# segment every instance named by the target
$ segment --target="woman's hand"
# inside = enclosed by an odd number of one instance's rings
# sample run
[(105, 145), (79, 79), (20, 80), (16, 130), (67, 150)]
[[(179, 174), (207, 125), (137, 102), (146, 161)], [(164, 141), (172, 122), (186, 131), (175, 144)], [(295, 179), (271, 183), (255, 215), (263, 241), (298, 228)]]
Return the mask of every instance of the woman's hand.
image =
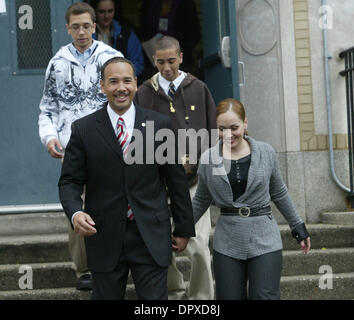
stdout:
[(303, 254), (307, 254), (310, 250), (311, 246), (310, 237), (305, 238), (307, 239), (301, 241), (300, 243), (301, 249), (303, 252)]

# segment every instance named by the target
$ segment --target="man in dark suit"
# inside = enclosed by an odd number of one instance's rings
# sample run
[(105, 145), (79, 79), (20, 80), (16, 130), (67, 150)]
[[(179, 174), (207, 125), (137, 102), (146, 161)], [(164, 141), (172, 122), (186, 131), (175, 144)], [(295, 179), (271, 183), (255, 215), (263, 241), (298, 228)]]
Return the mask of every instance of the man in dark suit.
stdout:
[[(130, 61), (124, 58), (114, 58), (107, 61), (102, 68), (101, 90), (107, 95), (108, 104), (100, 110), (75, 122), (72, 126), (72, 134), (66, 150), (59, 185), (60, 199), (66, 214), (71, 221), (75, 231), (85, 237), (88, 264), (93, 276), (93, 299), (124, 299), (129, 269), (132, 275), (137, 293), (138, 299), (167, 299), (167, 270), (170, 263), (172, 249), (178, 252), (184, 251), (189, 238), (195, 235), (192, 209), (186, 176), (176, 157), (172, 163), (161, 164), (149, 152), (154, 153), (165, 141), (146, 141), (147, 129), (153, 127), (154, 135), (160, 129), (169, 127), (172, 133), (172, 123), (169, 117), (140, 107), (131, 103), (137, 90), (137, 80), (133, 66)], [(134, 138), (133, 129), (141, 133), (143, 145), (129, 150), (129, 144), (133, 147)], [(127, 158), (134, 156), (134, 150), (143, 155), (144, 161), (127, 165)], [(170, 192), (171, 202), (171, 211), (175, 226), (171, 235), (170, 214), (168, 207), (166, 186)], [(86, 185), (85, 207), (83, 213), (81, 194)], [(147, 142), (151, 149), (147, 150)], [(153, 121), (153, 126), (147, 124)]]

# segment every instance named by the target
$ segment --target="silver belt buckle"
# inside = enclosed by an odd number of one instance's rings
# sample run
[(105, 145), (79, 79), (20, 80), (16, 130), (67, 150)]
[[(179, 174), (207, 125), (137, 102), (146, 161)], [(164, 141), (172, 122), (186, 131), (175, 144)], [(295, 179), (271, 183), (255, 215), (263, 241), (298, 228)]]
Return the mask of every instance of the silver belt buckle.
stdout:
[(250, 215), (251, 210), (250, 209), (249, 207), (242, 207), (240, 208), (239, 208), (238, 212), (241, 217), (249, 217)]

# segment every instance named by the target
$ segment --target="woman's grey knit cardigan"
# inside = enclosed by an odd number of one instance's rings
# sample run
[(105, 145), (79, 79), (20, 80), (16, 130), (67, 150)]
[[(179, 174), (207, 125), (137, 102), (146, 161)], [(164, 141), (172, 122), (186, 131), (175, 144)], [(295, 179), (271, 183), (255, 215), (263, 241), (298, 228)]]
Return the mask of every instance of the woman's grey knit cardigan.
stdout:
[[(199, 220), (211, 203), (220, 208), (235, 208), (246, 207), (255, 208), (266, 207), (273, 201), (292, 229), (303, 222), (294, 205), (289, 195), (288, 190), (282, 179), (275, 151), (269, 144), (257, 141), (251, 137), (245, 136), (251, 147), (251, 162), (249, 170), (246, 191), (234, 203), (232, 190), (228, 179), (227, 172), (230, 167), (230, 160), (223, 159), (221, 155), (222, 143), (220, 142), (202, 154), (198, 171), (199, 180), (197, 190), (192, 202), (195, 222)], [(282, 242), (278, 225), (272, 215), (265, 215), (253, 217), (229, 216), (221, 215), (218, 220), (214, 237), (214, 250), (225, 255), (235, 258), (244, 260), (270, 252), (282, 249)]]

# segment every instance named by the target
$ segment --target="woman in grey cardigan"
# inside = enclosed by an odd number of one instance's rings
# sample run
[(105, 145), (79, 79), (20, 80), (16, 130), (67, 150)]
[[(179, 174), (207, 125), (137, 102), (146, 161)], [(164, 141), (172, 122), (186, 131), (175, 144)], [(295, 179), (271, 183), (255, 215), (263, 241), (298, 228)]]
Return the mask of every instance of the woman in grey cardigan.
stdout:
[(277, 223), (273, 217), (270, 206), (270, 201), (274, 202), (289, 224), (293, 234), (305, 254), (310, 250), (310, 238), (305, 226), (290, 197), (287, 189), (282, 179), (275, 152), (269, 144), (257, 141), (247, 135), (247, 120), (243, 105), (235, 99), (227, 99), (220, 102), (217, 108), (217, 123), (219, 131), (219, 142), (213, 147), (204, 152), (201, 158), (198, 171), (199, 181), (197, 191), (193, 199), (194, 218), (197, 222), (212, 202), (222, 210), (215, 231), (213, 247), (213, 264), (215, 276), (217, 299), (247, 299), (247, 281), (249, 282), (248, 299), (280, 299), (280, 281), (282, 266), (282, 241)]

